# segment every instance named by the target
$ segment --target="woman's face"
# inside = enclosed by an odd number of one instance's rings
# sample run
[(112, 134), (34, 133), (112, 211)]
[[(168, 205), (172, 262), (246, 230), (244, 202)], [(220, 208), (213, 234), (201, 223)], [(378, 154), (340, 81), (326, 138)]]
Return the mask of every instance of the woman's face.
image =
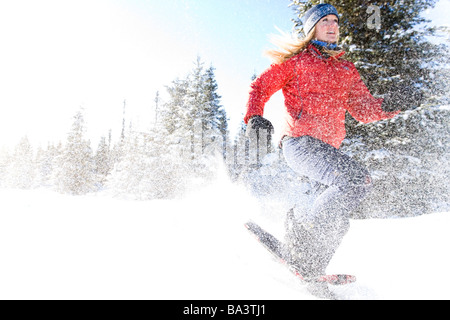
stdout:
[(315, 38), (320, 41), (324, 41), (330, 43), (336, 43), (338, 39), (339, 35), (339, 29), (338, 18), (334, 15), (327, 15), (320, 20), (316, 25), (316, 29)]

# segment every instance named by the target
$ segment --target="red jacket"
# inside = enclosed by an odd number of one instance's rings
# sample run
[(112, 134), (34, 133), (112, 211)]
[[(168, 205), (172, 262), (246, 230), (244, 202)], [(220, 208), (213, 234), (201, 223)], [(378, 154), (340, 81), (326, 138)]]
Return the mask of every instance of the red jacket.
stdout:
[(307, 135), (317, 138), (335, 147), (339, 148), (346, 135), (345, 128), (345, 114), (347, 110), (356, 120), (366, 123), (394, 117), (399, 112), (384, 112), (381, 107), (383, 99), (376, 99), (369, 93), (353, 63), (339, 58), (345, 53), (343, 53), (336, 57), (325, 58), (316, 47), (310, 45), (306, 50), (281, 64), (273, 64), (252, 83), (246, 114), (244, 119), (246, 124), (252, 116), (258, 115), (262, 116), (265, 104), (274, 93), (282, 88), (284, 94), (286, 110), (284, 135), (295, 137)]

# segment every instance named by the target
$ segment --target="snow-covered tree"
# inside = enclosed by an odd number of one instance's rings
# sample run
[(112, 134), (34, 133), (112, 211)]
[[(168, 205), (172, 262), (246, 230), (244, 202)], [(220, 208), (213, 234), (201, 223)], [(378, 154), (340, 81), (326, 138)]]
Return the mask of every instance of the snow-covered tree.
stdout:
[(106, 141), (106, 137), (101, 137), (94, 157), (95, 173), (96, 177), (95, 178), (97, 182), (99, 188), (101, 188), (105, 182), (111, 170), (112, 164), (112, 160), (110, 147), (110, 143)]
[[(223, 157), (228, 144), (229, 144), (228, 137), (228, 121), (226, 111), (220, 103), (221, 96), (218, 93), (218, 85), (215, 77), (214, 70), (215, 70), (212, 66), (205, 71), (205, 92), (207, 103), (206, 111), (207, 113), (207, 122), (209, 122), (210, 130), (208, 135), (205, 140), (210, 143), (214, 143), (218, 147), (223, 149)], [(219, 138), (221, 139), (222, 145), (215, 140)]]
[(206, 70), (199, 57), (192, 70), (184, 80), (177, 79), (168, 87), (169, 99), (162, 107), (162, 122), (173, 144), (182, 144), (182, 156), (186, 165), (190, 167), (189, 174), (203, 176), (212, 174), (214, 170), (207, 159), (222, 154), (227, 142), (228, 131), (226, 113), (220, 103), (220, 97), (218, 93), (218, 86), (215, 78), (213, 66)]
[(78, 195), (87, 193), (93, 191), (95, 182), (94, 171), (95, 169), (93, 156), (93, 152), (90, 146), (90, 141), (85, 139), (84, 135), (85, 127), (83, 113), (79, 110), (74, 117), (74, 121), (61, 157), (60, 157), (58, 165), (58, 170), (56, 174), (58, 191)]
[(8, 167), (11, 162), (11, 156), (10, 151), (4, 146), (0, 148), (0, 186), (6, 187), (7, 183), (7, 177)]
[(108, 179), (107, 185), (117, 194), (128, 196), (141, 200), (160, 199), (174, 198), (182, 194), (186, 186), (184, 178), (186, 172), (180, 153), (175, 151), (178, 145), (170, 142), (170, 137), (161, 125), (147, 132), (131, 132), (127, 134), (127, 137), (123, 145), (123, 155), (115, 165)]
[(448, 180), (450, 180), (448, 147), (450, 143), (450, 133), (448, 123), (450, 112), (447, 106), (436, 106), (407, 111), (392, 120), (375, 123), (368, 125), (367, 135), (345, 140), (341, 149), (360, 162), (365, 164), (371, 172), (374, 183), (374, 189), (355, 214), (359, 217), (412, 216), (428, 213), (440, 206), (450, 203), (450, 195), (448, 187)]
[(122, 159), (115, 167), (108, 184), (121, 193), (138, 195), (140, 199), (165, 198), (172, 198), (181, 194), (195, 181), (204, 181), (214, 176), (217, 168), (217, 159), (223, 156), (227, 139), (227, 120), (225, 111), (221, 105), (213, 67), (205, 69), (199, 57), (192, 71), (183, 79), (175, 79), (167, 89), (169, 97), (164, 103), (160, 103), (159, 92), (156, 98), (155, 123), (148, 132), (136, 132), (130, 131), (130, 136), (126, 140)]
[(56, 146), (49, 144), (45, 150), (40, 147), (36, 155), (36, 166), (37, 170), (36, 183), (39, 186), (49, 187), (55, 184), (54, 178), (54, 174), (58, 161), (57, 159), (61, 156), (63, 148), (61, 142)]
[(188, 81), (180, 79), (175, 79), (171, 86), (167, 86), (167, 91), (169, 95), (168, 101), (163, 104), (161, 110), (159, 119), (166, 129), (169, 135), (175, 134), (182, 135), (181, 132), (186, 132), (187, 130), (186, 126), (183, 121), (186, 117), (187, 110), (188, 108), (185, 99), (187, 92)]
[(34, 155), (32, 147), (27, 137), (25, 135), (20, 141), (16, 147), (13, 154), (6, 172), (7, 180), (7, 184), (11, 187), (15, 187), (24, 189), (28, 189), (33, 186), (34, 180), (36, 174), (36, 170), (34, 160)]

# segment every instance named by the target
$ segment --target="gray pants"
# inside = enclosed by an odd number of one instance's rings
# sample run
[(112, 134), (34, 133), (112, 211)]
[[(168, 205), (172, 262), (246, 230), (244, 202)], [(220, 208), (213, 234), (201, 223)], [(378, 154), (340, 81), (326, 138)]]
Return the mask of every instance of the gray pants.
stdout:
[(298, 265), (299, 271), (308, 276), (313, 276), (325, 274), (325, 270), (335, 252), (349, 228), (349, 217), (352, 210), (356, 209), (361, 202), (371, 189), (372, 182), (369, 172), (358, 163), (332, 146), (310, 136), (283, 139), (283, 152), (288, 165), (297, 173), (323, 185), (327, 186), (326, 190), (317, 197), (310, 211), (302, 213), (295, 221), (288, 216), (286, 236), (291, 263)]

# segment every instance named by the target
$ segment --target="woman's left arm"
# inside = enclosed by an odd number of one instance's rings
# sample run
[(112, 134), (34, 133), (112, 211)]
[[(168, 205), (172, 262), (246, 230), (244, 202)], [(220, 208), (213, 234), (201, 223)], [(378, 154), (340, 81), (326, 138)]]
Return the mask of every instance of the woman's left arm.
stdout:
[(383, 99), (381, 98), (376, 98), (371, 95), (368, 89), (362, 80), (358, 72), (353, 65), (352, 82), (352, 88), (347, 103), (347, 109), (354, 118), (359, 121), (364, 123), (368, 123), (385, 119), (390, 119), (396, 116), (401, 111), (385, 112), (382, 107)]

